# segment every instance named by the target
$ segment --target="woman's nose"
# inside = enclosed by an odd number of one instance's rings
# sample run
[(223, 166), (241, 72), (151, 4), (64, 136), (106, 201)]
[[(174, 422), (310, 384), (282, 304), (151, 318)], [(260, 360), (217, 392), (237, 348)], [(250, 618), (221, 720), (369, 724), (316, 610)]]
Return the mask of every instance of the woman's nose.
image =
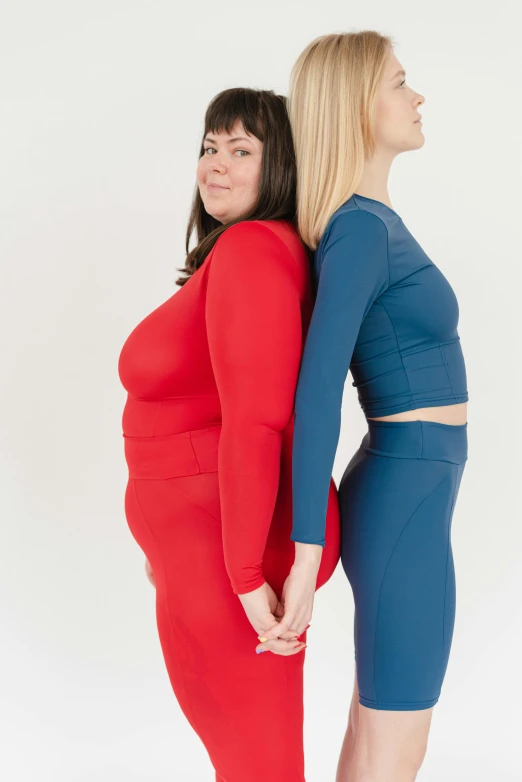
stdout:
[(226, 163), (223, 157), (218, 153), (211, 157), (211, 170), (222, 172), (226, 169)]

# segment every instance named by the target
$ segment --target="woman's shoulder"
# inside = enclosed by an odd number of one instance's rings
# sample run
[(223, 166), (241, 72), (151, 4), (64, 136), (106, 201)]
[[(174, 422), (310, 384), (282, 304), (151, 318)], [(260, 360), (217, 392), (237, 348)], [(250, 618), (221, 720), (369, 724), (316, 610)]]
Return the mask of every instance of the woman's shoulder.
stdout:
[(290, 221), (284, 220), (267, 220), (255, 219), (253, 220), (242, 220), (231, 225), (222, 233), (218, 240), (222, 242), (225, 237), (229, 240), (234, 239), (239, 237), (256, 239), (264, 237), (271, 234), (282, 239), (284, 237), (302, 243), (296, 228)]
[(381, 214), (363, 204), (358, 204), (352, 197), (332, 214), (319, 243), (314, 259), (314, 265), (316, 276), (320, 277), (326, 261), (329, 268), (334, 272), (341, 275), (350, 275), (364, 266), (367, 273), (377, 273), (389, 278), (389, 243), (388, 224)]
[(321, 261), (326, 253), (331, 251), (335, 246), (356, 251), (360, 247), (367, 251), (373, 247), (387, 247), (388, 241), (388, 225), (382, 214), (355, 202), (352, 196), (348, 201), (342, 204), (331, 216), (320, 239), (315, 258), (316, 267), (321, 265)]
[(255, 256), (265, 263), (270, 263), (270, 257), (275, 257), (280, 264), (282, 258), (286, 258), (293, 265), (306, 268), (308, 263), (307, 253), (296, 228), (290, 221), (282, 220), (244, 220), (233, 224), (223, 232), (216, 242), (216, 248), (218, 255), (224, 252), (235, 254), (241, 254), (248, 253), (249, 257)]
[(333, 213), (328, 221), (324, 232), (321, 238), (321, 244), (324, 244), (333, 238), (337, 238), (345, 232), (355, 233), (359, 232), (363, 234), (368, 231), (386, 231), (387, 227), (382, 215), (373, 209), (367, 208), (365, 204), (361, 205), (352, 196), (348, 201), (344, 203), (337, 209)]

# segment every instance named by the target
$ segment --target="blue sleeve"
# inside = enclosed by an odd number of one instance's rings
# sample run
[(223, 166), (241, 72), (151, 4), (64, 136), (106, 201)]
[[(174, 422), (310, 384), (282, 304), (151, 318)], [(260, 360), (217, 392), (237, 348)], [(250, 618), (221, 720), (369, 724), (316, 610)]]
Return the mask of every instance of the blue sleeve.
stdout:
[(375, 299), (385, 290), (389, 283), (388, 258), (388, 237), (386, 225), (379, 217), (363, 209), (340, 213), (329, 226), (322, 253), (316, 301), (306, 340), (296, 391), (292, 473), (293, 499), (293, 525), (290, 540), (325, 545), (325, 529), (329, 487), (340, 431), (343, 390), (360, 326)]

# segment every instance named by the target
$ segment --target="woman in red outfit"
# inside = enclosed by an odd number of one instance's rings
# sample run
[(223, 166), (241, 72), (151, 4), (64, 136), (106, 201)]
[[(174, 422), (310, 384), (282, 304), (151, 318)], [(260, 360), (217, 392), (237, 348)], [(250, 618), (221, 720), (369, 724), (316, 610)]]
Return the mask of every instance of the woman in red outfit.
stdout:
[[(295, 167), (291, 134), (284, 98), (263, 90), (235, 89), (218, 94), (208, 107), (197, 173), (197, 187), (187, 233), (187, 259), (180, 289), (139, 323), (124, 344), (119, 361), (119, 376), (128, 393), (122, 422), (129, 477), (125, 497), (125, 511), (130, 530), (146, 556), (156, 588), (156, 611), (159, 636), (172, 687), (184, 714), (205, 745), (220, 782), (304, 782), (303, 739), (303, 671), (306, 631), (297, 639), (294, 631), (264, 645), (270, 653), (257, 656), (258, 637), (276, 624), (282, 613), (283, 585), (289, 573), (308, 568), (306, 544), (292, 543), (291, 457), (294, 397), (303, 344), (313, 305), (308, 257), (295, 229)], [(331, 577), (339, 558), (339, 521), (336, 489), (331, 481), (325, 545), (318, 572), (317, 589)], [(196, 229), (197, 246), (188, 253), (189, 238)]]

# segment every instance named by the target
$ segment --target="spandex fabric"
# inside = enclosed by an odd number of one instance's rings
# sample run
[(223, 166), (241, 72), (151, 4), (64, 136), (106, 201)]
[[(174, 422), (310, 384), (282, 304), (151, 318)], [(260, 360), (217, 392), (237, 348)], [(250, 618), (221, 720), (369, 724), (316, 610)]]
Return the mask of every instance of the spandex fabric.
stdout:
[[(119, 376), (128, 393), (122, 421), (125, 453), (129, 474), (125, 495), (125, 512), (130, 531), (151, 564), (156, 583), (156, 614), (159, 637), (170, 680), (181, 709), (205, 746), (220, 782), (303, 782), (303, 668), (305, 651), (287, 658), (270, 653), (255, 654), (258, 640), (237, 596), (269, 583), (279, 597), (294, 558), (294, 545), (291, 541), (293, 404), (303, 343), (314, 303), (308, 259), (294, 227), (283, 221), (244, 221), (227, 228), (201, 266), (182, 288), (146, 317), (130, 334), (119, 355)], [(321, 587), (333, 573), (340, 554), (339, 509), (335, 485), (330, 477), (326, 518), (326, 543), (316, 586)]]
[(431, 707), (438, 701), (448, 662), (456, 612), (455, 570), (451, 542), (452, 517), (467, 456), (467, 425), (450, 425), (427, 421), (369, 421), (369, 429), (346, 469), (339, 487), (342, 521), (342, 565), (351, 585), (355, 602), (354, 640), (360, 703), (370, 708), (384, 710), (417, 710)]
[(342, 563), (354, 593), (356, 665), (360, 703), (372, 709), (413, 710), (428, 708), (437, 702), (448, 661), (455, 615), (455, 576), (450, 540), (451, 520), (465, 462), (467, 425), (457, 426), (422, 421), (388, 422), (371, 420), (405, 411), (460, 403), (468, 401), (466, 371), (458, 333), (458, 302), (449, 282), (421, 248), (396, 212), (381, 202), (354, 193), (331, 217), (315, 254), (317, 298), (306, 342), (296, 393), (293, 456), (293, 540), (324, 545), (324, 526), (328, 484), (339, 438), (343, 392), (349, 370), (370, 429), (349, 465), (340, 484)]
[(385, 416), (408, 410), (468, 402), (466, 371), (458, 333), (458, 302), (449, 282), (421, 248), (396, 212), (383, 203), (355, 194), (332, 215), (315, 253), (315, 269), (318, 280), (317, 298), (303, 356), (297, 389), (293, 467), (294, 509), (292, 540), (324, 545), (324, 526), (328, 486), (340, 433), (342, 396), (348, 371), (352, 374), (360, 405), (368, 418)]

